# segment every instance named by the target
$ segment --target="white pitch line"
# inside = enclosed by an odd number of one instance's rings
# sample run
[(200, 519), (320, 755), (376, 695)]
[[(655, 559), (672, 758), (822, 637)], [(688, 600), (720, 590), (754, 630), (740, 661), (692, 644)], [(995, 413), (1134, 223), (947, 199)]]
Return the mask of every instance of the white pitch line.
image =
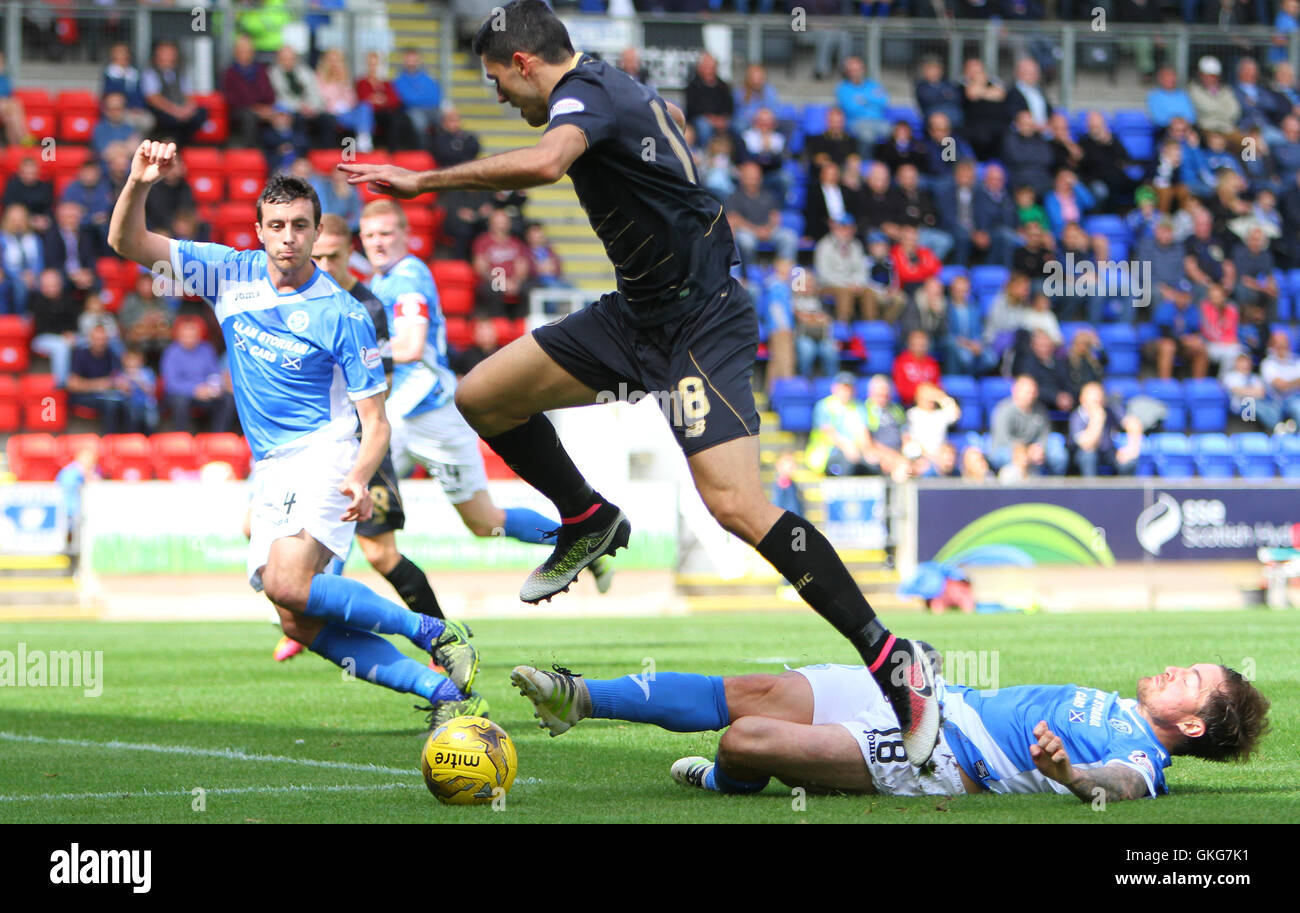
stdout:
[(121, 750), (138, 751), (261, 763), (281, 763), (328, 769), (403, 775), (410, 775), (410, 770), (376, 765), (247, 753), (238, 749), (207, 749), (190, 746), (160, 745), (149, 743), (131, 743), (118, 741), (100, 742), (60, 738), (53, 738), (0, 731), (0, 740), (106, 750)]
[[(385, 783), (370, 785), (316, 785), (260, 786), (204, 789), (204, 796), (219, 796), (245, 794), (260, 794), (318, 792), (334, 793), (347, 792), (384, 791), (422, 788), (422, 784), (412, 783)], [(97, 800), (139, 798), (149, 798), (188, 799), (194, 796), (193, 790), (167, 791), (156, 791), (144, 789), (135, 789), (113, 792), (66, 794), (17, 795), (0, 795), (0, 803), (63, 800)]]

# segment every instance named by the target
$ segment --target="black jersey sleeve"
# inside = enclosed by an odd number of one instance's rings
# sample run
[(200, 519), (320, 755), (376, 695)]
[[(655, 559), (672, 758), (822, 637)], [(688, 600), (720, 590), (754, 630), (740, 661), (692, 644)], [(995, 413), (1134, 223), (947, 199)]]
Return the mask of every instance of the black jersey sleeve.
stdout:
[(594, 77), (576, 73), (555, 90), (550, 99), (549, 121), (547, 131), (564, 124), (574, 125), (583, 131), (589, 149), (617, 135), (617, 120), (612, 102), (606, 89)]

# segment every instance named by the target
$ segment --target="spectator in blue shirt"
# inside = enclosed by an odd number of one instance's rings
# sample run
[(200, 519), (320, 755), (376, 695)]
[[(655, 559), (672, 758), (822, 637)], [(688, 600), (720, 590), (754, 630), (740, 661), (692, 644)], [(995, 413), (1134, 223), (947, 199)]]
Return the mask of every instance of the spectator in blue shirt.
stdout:
[(234, 414), (233, 398), (224, 389), (219, 363), (213, 345), (202, 339), (203, 323), (201, 318), (187, 317), (176, 321), (176, 340), (164, 352), (160, 363), (166, 401), (171, 415), (172, 431), (192, 431), (192, 410), (198, 410), (208, 418), (211, 432), (228, 431)]
[(791, 286), (791, 276), (794, 264), (792, 259), (778, 256), (773, 263), (773, 272), (764, 280), (761, 293), (755, 300), (759, 301), (759, 319), (764, 331), (769, 355), (767, 377), (769, 393), (776, 380), (794, 375), (795, 355), (794, 328), (795, 324), (794, 295)]
[(79, 166), (77, 180), (66, 186), (60, 202), (75, 202), (83, 207), (82, 225), (93, 229), (102, 240), (106, 249), (108, 224), (114, 203), (112, 193), (99, 161), (94, 158), (88, 158)]
[(149, 130), (153, 124), (153, 116), (148, 112), (141, 84), (141, 73), (133, 63), (129, 45), (123, 42), (112, 45), (110, 52), (110, 60), (101, 73), (101, 98), (106, 98), (109, 94), (119, 93), (123, 95), (125, 100), (125, 119), (134, 127), (140, 130)]
[(921, 63), (919, 70), (919, 77), (915, 85), (916, 98), (923, 121), (928, 121), (932, 114), (939, 113), (946, 115), (949, 123), (955, 128), (963, 126), (962, 89), (955, 83), (945, 79), (943, 62), (937, 57), (926, 57)]
[(750, 64), (746, 69), (743, 85), (735, 90), (735, 109), (733, 125), (740, 132), (753, 125), (754, 119), (759, 111), (766, 108), (776, 111), (781, 103), (776, 91), (767, 80), (766, 69), (760, 64)]
[(134, 151), (139, 144), (141, 137), (139, 130), (126, 120), (126, 96), (119, 92), (114, 92), (102, 98), (102, 115), (94, 127), (90, 142), (91, 148), (97, 158), (102, 162), (110, 146), (119, 143), (127, 145)]
[(971, 281), (963, 274), (953, 278), (948, 290), (947, 331), (942, 354), (944, 374), (980, 376), (991, 372), (998, 364), (997, 354), (983, 343), (983, 320), (981, 306), (971, 297)]
[(845, 77), (836, 89), (836, 103), (845, 113), (849, 131), (859, 140), (861, 153), (866, 156), (877, 142), (889, 133), (890, 125), (885, 114), (889, 99), (886, 91), (880, 83), (867, 78), (863, 61), (855, 56), (847, 59), (844, 67)]
[(421, 148), (428, 144), (430, 129), (437, 123), (443, 93), (439, 83), (422, 68), (420, 51), (408, 48), (403, 55), (403, 68), (392, 82), (410, 119)]
[(1163, 66), (1157, 72), (1157, 87), (1150, 90), (1147, 96), (1147, 107), (1153, 123), (1161, 130), (1167, 127), (1173, 118), (1180, 117), (1193, 125), (1196, 121), (1196, 112), (1189, 95), (1179, 84), (1177, 71), (1171, 66)]
[(4, 125), (5, 137), (8, 145), (17, 145), (30, 146), (35, 144), (35, 139), (28, 130), (25, 112), (21, 101), (13, 97), (12, 85), (7, 72), (4, 54), (0, 52), (0, 121)]
[(356, 186), (348, 183), (348, 175), (334, 169), (327, 175), (322, 175), (313, 171), (307, 159), (300, 159), (295, 164), (294, 173), (308, 181), (314, 188), (320, 201), (322, 214), (333, 214), (342, 217), (347, 223), (350, 230), (354, 233), (359, 230), (359, 221), (362, 203)]
[(1205, 377), (1208, 365), (1208, 356), (1205, 340), (1200, 333), (1201, 325), (1199, 307), (1193, 304), (1190, 296), (1184, 300), (1162, 301), (1156, 308), (1152, 318), (1161, 336), (1147, 344), (1146, 353), (1155, 363), (1158, 376), (1164, 379), (1172, 378), (1176, 359), (1180, 357), (1188, 364), (1194, 377)]
[(1271, 48), (1268, 55), (1268, 63), (1273, 64), (1288, 60), (1288, 52), (1289, 36), (1300, 29), (1300, 0), (1282, 0), (1274, 21), (1274, 35)]

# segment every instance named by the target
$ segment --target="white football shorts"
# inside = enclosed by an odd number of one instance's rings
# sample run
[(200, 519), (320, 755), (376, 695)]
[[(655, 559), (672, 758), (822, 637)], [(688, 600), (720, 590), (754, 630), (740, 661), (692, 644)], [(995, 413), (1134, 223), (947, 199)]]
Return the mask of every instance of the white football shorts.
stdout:
[(297, 535), (302, 529), (344, 561), (350, 550), (356, 524), (339, 520), (351, 503), (349, 497), (338, 492), (338, 487), (355, 463), (359, 448), (358, 439), (350, 438), (342, 441), (317, 440), (308, 446), (280, 456), (270, 456), (258, 461), (252, 478), (253, 492), (250, 508), (250, 538), (247, 569), (250, 584), (257, 592), (262, 590), (261, 574), (268, 560), (272, 543), (277, 539)]
[(903, 747), (898, 720), (891, 705), (866, 667), (836, 664), (818, 664), (794, 669), (810, 683), (814, 697), (813, 725), (838, 724), (844, 727), (856, 740), (875, 787), (880, 794), (904, 796), (965, 794), (957, 759), (942, 733), (932, 756), (933, 769), (923, 773), (908, 761)]
[(404, 477), (412, 470), (414, 461), (421, 463), (440, 484), (449, 501), (454, 505), (470, 500), (476, 492), (487, 489), (487, 478), (477, 435), (456, 408), (452, 401), (443, 406), (414, 416), (396, 416), (391, 409), (388, 416), (392, 430), (391, 449), (395, 468), (399, 477)]

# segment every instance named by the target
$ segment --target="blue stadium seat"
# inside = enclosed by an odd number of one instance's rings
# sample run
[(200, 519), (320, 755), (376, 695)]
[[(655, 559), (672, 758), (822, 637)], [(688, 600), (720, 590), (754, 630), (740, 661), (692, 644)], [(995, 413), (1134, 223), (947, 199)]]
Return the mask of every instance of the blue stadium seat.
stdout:
[(777, 410), (780, 426), (784, 430), (796, 433), (806, 433), (811, 430), (815, 403), (810, 400), (806, 401), (787, 401), (781, 408)]
[(1195, 432), (1220, 432), (1226, 429), (1229, 402), (1227, 395), (1217, 380), (1211, 378), (1187, 379), (1183, 384), (1189, 415), (1189, 428)]
[(980, 379), (981, 397), (982, 404), (991, 417), (993, 410), (999, 402), (1010, 395), (1012, 382), (1009, 378), (1000, 377), (986, 377)]
[(833, 377), (819, 377), (812, 380), (812, 390), (815, 401), (819, 401), (830, 395), (833, 382)]
[(1122, 241), (1126, 246), (1131, 240), (1131, 232), (1127, 224), (1121, 216), (1110, 214), (1100, 214), (1084, 218), (1083, 227), (1089, 235), (1102, 234), (1111, 239), (1112, 245), (1117, 241)]
[(1150, 378), (1142, 382), (1141, 390), (1142, 394), (1158, 399), (1169, 408), (1162, 427), (1165, 431), (1178, 432), (1185, 431), (1187, 427), (1185, 396), (1182, 386), (1177, 380), (1167, 380), (1155, 378)]
[(802, 115), (802, 127), (806, 137), (811, 137), (825, 133), (826, 127), (827, 115), (831, 106), (823, 104), (809, 104), (804, 107)]
[(968, 272), (965, 266), (955, 264), (942, 266), (940, 278), (946, 288), (958, 276), (967, 276)]
[(1134, 327), (1128, 324), (1103, 324), (1097, 327), (1098, 336), (1103, 350), (1108, 358), (1107, 373), (1116, 375), (1135, 376), (1140, 369), (1140, 356), (1137, 333)]
[(1140, 385), (1137, 379), (1133, 377), (1113, 377), (1107, 376), (1104, 381), (1104, 385), (1108, 398), (1117, 398), (1125, 403), (1140, 392)]
[(896, 336), (894, 327), (885, 321), (860, 321), (854, 324), (854, 332), (862, 341), (867, 357), (862, 373), (869, 374), (882, 373), (891, 374), (895, 352)]
[(948, 440), (958, 452), (959, 457), (966, 447), (973, 447), (982, 450), (983, 446), (983, 438), (980, 433), (972, 431), (968, 431), (963, 433), (949, 433)]
[(959, 401), (961, 413), (956, 423), (952, 426), (954, 430), (963, 431), (982, 431), (987, 425), (984, 408), (978, 399), (972, 399)]
[(1272, 478), (1276, 473), (1273, 441), (1269, 435), (1259, 432), (1246, 432), (1233, 435), (1232, 440), (1234, 446), (1236, 470), (1244, 478)]
[(1092, 328), (1092, 324), (1085, 321), (1070, 321), (1059, 324), (1064, 341), (1064, 347), (1068, 350), (1075, 336), (1082, 330)]
[(1300, 479), (1300, 435), (1279, 435), (1274, 441), (1274, 451), (1275, 461), (1279, 472), (1284, 478)]
[(1110, 124), (1113, 131), (1128, 130), (1146, 130), (1150, 132), (1154, 132), (1154, 126), (1147, 112), (1141, 109), (1121, 109), (1111, 112)]
[(1081, 109), (1070, 113), (1068, 116), (1069, 129), (1072, 136), (1076, 140), (1086, 134), (1087, 130), (1087, 126), (1086, 122), (1088, 113), (1086, 109)]
[(1155, 143), (1153, 133), (1149, 130), (1127, 130), (1116, 131), (1116, 136), (1130, 157), (1137, 162), (1148, 162), (1153, 160), (1155, 156)]
[(1148, 322), (1143, 322), (1136, 325), (1137, 341), (1139, 349), (1143, 348), (1148, 343), (1156, 339), (1160, 336), (1160, 332), (1159, 327), (1152, 323)]
[(969, 399), (979, 400), (979, 385), (975, 377), (965, 375), (947, 375), (942, 378), (942, 389), (959, 402)]
[(984, 294), (990, 291), (995, 292), (1001, 289), (1005, 284), (1009, 275), (1009, 269), (996, 265), (983, 264), (975, 266), (971, 269), (970, 274), (973, 295), (982, 298)]
[(1235, 467), (1232, 443), (1226, 434), (1220, 433), (1205, 433), (1193, 437), (1194, 458), (1199, 475), (1206, 478), (1230, 478), (1234, 476)]
[(912, 128), (914, 136), (920, 137), (923, 127), (919, 112), (909, 106), (887, 106), (885, 113), (886, 119), (892, 124), (897, 121), (902, 120), (908, 122)]
[(778, 409), (784, 402), (798, 400), (812, 400), (813, 392), (811, 381), (803, 377), (788, 377), (777, 379), (773, 384), (770, 399), (773, 409)]
[(1162, 432), (1148, 436), (1155, 470), (1160, 477), (1188, 478), (1195, 475), (1195, 467), (1191, 444), (1186, 435), (1174, 433)]

